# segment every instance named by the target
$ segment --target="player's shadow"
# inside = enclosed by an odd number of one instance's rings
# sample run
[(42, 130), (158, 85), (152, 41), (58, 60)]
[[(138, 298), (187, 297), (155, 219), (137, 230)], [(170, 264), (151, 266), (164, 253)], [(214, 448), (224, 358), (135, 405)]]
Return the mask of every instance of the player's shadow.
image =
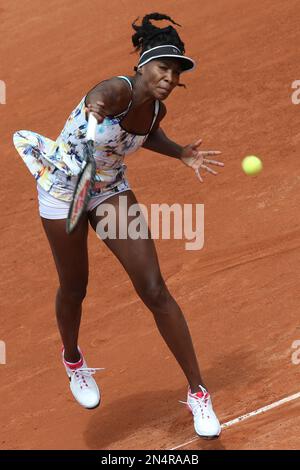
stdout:
[[(108, 449), (111, 444), (115, 444), (119, 441), (126, 440), (126, 446), (131, 437), (135, 450), (139, 440), (139, 432), (143, 432), (143, 436), (140, 436), (140, 442), (146, 442), (147, 431), (149, 434), (149, 444), (154, 441), (151, 435), (152, 428), (156, 433), (161, 430), (161, 435), (167, 436), (168, 444), (172, 444), (177, 442), (176, 435), (176, 431), (169, 435), (169, 426), (171, 421), (178, 419), (179, 415), (187, 417), (185, 411), (181, 412), (180, 407), (178, 400), (184, 400), (186, 388), (181, 390), (166, 390), (154, 392), (139, 393), (116, 399), (114, 402), (107, 405), (101, 404), (91, 419), (85, 433), (85, 439), (89, 448), (94, 449)], [(191, 418), (189, 416), (190, 426), (191, 435), (193, 431)], [(185, 434), (189, 436), (188, 425)], [(158, 446), (164, 445), (158, 439)]]
[(203, 371), (203, 376), (205, 381), (212, 390), (216, 391), (230, 389), (236, 385), (240, 385), (244, 384), (250, 387), (253, 383), (257, 388), (257, 382), (265, 377), (268, 370), (268, 360), (261, 361), (258, 354), (260, 351), (252, 347), (250, 348), (246, 343), (245, 347), (234, 350), (229, 353), (225, 352), (217, 358), (214, 359), (210, 365), (210, 367)]
[[(94, 413), (85, 432), (85, 440), (88, 447), (92, 449), (108, 449), (111, 444), (116, 445), (120, 440), (120, 447), (125, 440), (124, 445), (130, 445), (130, 441), (136, 450), (138, 442), (147, 442), (147, 432), (149, 436), (149, 446), (155, 445), (157, 449), (167, 449), (190, 440), (195, 436), (194, 431), (192, 417), (183, 405), (177, 401), (186, 399), (186, 386), (176, 390), (150, 391), (116, 399), (113, 403), (105, 405), (105, 396), (102, 405)], [(209, 368), (203, 371), (203, 376), (208, 387), (213, 395), (245, 383), (248, 387), (252, 384), (257, 387), (257, 382), (265, 377), (266, 371), (256, 359), (255, 351), (248, 347), (230, 352), (228, 355), (224, 354), (212, 362)], [(206, 441), (201, 439), (193, 441), (191, 445), (193, 449), (209, 449), (220, 450), (225, 449), (221, 436), (218, 440)], [(225, 415), (229, 418), (233, 418), (226, 407), (226, 403), (222, 403), (223, 409), (218, 408), (219, 419)], [(226, 430), (226, 434), (231, 431)]]
[[(140, 393), (118, 399), (109, 405), (100, 405), (90, 421), (84, 435), (87, 446), (91, 449), (109, 449), (111, 444), (115, 446), (120, 442), (119, 450), (122, 450), (122, 440), (127, 449), (143, 449), (166, 450), (193, 439), (195, 436), (192, 417), (183, 404), (178, 403), (178, 399), (185, 400), (186, 386), (179, 390), (164, 390), (157, 392)], [(224, 449), (220, 440), (206, 441), (199, 438), (191, 443), (193, 449), (202, 449), (202, 445), (206, 449)], [(142, 443), (145, 443), (145, 448)]]

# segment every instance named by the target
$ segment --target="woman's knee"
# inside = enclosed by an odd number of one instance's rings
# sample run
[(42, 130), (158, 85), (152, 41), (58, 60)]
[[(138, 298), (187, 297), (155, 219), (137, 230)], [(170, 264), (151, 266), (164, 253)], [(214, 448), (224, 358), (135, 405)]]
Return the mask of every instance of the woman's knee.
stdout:
[(68, 287), (60, 285), (57, 292), (57, 298), (63, 302), (75, 305), (79, 305), (82, 303), (86, 296), (87, 290), (87, 286), (85, 285), (80, 286), (76, 288), (74, 287)]
[(135, 287), (138, 294), (143, 301), (147, 306), (156, 308), (163, 307), (168, 300), (170, 296), (169, 292), (164, 281), (161, 277), (160, 279), (151, 280), (147, 280)]

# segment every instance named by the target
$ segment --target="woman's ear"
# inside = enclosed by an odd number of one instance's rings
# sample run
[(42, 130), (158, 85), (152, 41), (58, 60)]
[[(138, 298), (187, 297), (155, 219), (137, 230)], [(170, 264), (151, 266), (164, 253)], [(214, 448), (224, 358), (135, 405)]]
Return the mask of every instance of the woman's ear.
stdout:
[(134, 70), (137, 74), (142, 75), (143, 73), (142, 72), (142, 68), (137, 68), (135, 65)]

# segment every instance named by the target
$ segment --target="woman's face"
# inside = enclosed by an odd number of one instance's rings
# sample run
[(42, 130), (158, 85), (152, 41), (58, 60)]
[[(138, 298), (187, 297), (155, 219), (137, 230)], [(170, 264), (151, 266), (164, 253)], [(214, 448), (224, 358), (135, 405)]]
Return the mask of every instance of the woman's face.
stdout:
[(180, 77), (182, 70), (180, 65), (180, 61), (169, 58), (162, 58), (160, 59), (156, 59), (151, 61), (143, 67), (143, 79), (146, 81), (148, 89), (155, 99), (164, 100), (168, 97), (174, 88), (178, 85)]

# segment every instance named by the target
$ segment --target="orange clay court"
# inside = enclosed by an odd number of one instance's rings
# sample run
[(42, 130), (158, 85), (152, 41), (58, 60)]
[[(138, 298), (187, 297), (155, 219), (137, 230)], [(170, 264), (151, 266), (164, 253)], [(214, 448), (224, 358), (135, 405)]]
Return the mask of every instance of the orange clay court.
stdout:
[[(188, 89), (178, 88), (167, 101), (168, 115), (162, 126), (173, 140), (183, 145), (202, 137), (204, 148), (221, 150), (225, 166), (216, 177), (207, 174), (202, 186), (190, 170), (175, 160), (143, 150), (127, 159), (129, 181), (140, 203), (205, 203), (205, 242), (202, 251), (186, 251), (183, 240), (156, 240), (162, 272), (169, 288), (182, 308), (188, 322), (205, 381), (212, 395), (215, 410), (223, 423), (300, 392), (300, 365), (292, 364), (293, 342), (300, 339), (300, 177), (297, 151), (300, 143), (300, 107), (292, 103), (292, 83), (299, 78), (300, 8), (298, 0), (214, 0), (152, 0), (70, 1), (11, 0), (0, 7), (0, 18), (3, 31), (0, 47), (1, 65), (0, 79), (7, 84), (6, 104), (0, 104), (1, 132), (1, 340), (6, 343), (7, 363), (0, 365), (1, 449), (170, 449), (178, 446), (182, 449), (300, 449), (300, 398), (225, 429), (219, 440), (209, 442), (194, 438), (191, 416), (178, 401), (186, 399), (186, 379), (158, 333), (152, 316), (137, 296), (123, 268), (90, 229), (89, 240), (90, 282), (82, 319), (80, 342), (91, 366), (106, 368), (96, 375), (102, 391), (102, 404), (97, 410), (87, 411), (78, 406), (71, 395), (60, 359), (60, 340), (55, 318), (54, 301), (58, 281), (51, 253), (39, 219), (35, 182), (13, 146), (12, 133), (19, 129), (29, 129), (53, 139), (58, 136), (70, 112), (88, 90), (101, 80), (120, 74), (131, 74), (139, 56), (131, 53), (131, 21), (153, 10), (166, 13), (184, 26), (178, 30), (186, 45), (186, 53), (197, 60), (197, 71), (181, 77)], [(260, 156), (264, 164), (264, 171), (253, 179), (241, 171), (241, 158), (252, 154)]]

